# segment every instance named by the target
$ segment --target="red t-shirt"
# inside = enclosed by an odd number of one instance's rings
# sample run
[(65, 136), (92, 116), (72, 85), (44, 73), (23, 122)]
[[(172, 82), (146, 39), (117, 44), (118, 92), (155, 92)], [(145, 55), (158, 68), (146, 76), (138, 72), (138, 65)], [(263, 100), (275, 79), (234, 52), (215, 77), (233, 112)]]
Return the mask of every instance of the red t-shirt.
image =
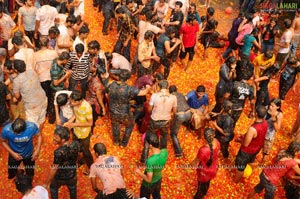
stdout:
[(295, 163), (294, 159), (290, 159), (276, 162), (276, 156), (272, 161), (272, 163), (262, 170), (267, 178), (272, 184), (276, 186), (279, 184), (281, 177), (282, 177), (291, 169), (296, 165), (296, 161)]
[(217, 172), (218, 156), (218, 154), (220, 150), (220, 143), (215, 139), (213, 140), (216, 140), (217, 145), (215, 149), (214, 148), (212, 164), (208, 168), (206, 164), (207, 162), (210, 158), (210, 150), (209, 146), (202, 146), (199, 150), (197, 156), (200, 161), (198, 165), (197, 171), (198, 181), (201, 182), (207, 182), (215, 177)]
[[(292, 179), (292, 176), (297, 175), (295, 171), (293, 170), (295, 169), (291, 169), (286, 173), (285, 177), (294, 184), (298, 186), (300, 186), (300, 179)], [(300, 166), (299, 164), (298, 166)]]
[(249, 145), (247, 147), (241, 146), (241, 151), (242, 151), (249, 154), (254, 154), (259, 152), (263, 146), (265, 138), (266, 133), (267, 131), (268, 125), (266, 120), (262, 121), (264, 122), (256, 122), (251, 126), (256, 129), (257, 133), (257, 134), (256, 138), (253, 138)]
[(182, 34), (182, 39), (184, 47), (187, 48), (194, 47), (196, 43), (196, 35), (199, 30), (199, 26), (198, 23), (193, 24), (195, 25), (191, 25), (187, 23), (183, 25), (182, 25), (180, 29), (180, 34)]

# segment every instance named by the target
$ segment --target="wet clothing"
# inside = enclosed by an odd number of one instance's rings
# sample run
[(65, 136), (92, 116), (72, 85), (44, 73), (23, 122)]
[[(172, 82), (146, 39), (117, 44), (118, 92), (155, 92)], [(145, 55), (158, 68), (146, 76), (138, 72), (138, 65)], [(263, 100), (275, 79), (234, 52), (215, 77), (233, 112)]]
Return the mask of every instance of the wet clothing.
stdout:
[(286, 95), (291, 87), (292, 87), (295, 81), (297, 73), (300, 72), (300, 65), (295, 67), (291, 66), (288, 64), (287, 64), (284, 69), (282, 73), (281, 72), (279, 87), (279, 96), (281, 100), (284, 100)]

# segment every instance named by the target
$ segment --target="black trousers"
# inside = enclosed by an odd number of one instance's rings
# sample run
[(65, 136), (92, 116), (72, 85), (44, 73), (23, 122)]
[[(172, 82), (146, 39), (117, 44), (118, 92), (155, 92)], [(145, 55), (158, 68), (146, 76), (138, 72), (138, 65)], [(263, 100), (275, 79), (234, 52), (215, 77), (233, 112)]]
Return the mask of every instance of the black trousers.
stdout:
[(199, 182), (198, 180), (198, 186), (197, 191), (194, 197), (194, 199), (200, 199), (204, 198), (208, 191), (210, 185), (210, 181), (206, 182)]
[(33, 161), (32, 162), (31, 157), (25, 158), (21, 160), (18, 161), (16, 160), (9, 154), (8, 161), (8, 179), (12, 179), (17, 176), (19, 165), (20, 167), (20, 165), (22, 161), (25, 168), (26, 175), (28, 175), (32, 177), (34, 176), (34, 173), (35, 161)]
[(162, 179), (159, 180), (159, 181), (154, 184), (150, 187), (148, 187), (142, 184), (140, 190), (140, 197), (150, 198), (150, 195), (152, 195), (152, 198), (155, 199), (161, 199), (160, 191), (161, 189), (161, 185)]

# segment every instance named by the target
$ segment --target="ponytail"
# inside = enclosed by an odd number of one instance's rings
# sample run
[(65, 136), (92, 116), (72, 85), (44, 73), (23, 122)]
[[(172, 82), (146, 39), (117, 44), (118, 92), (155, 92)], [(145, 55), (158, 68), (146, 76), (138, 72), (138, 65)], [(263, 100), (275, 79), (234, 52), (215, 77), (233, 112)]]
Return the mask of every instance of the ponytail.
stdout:
[(209, 146), (210, 150), (210, 158), (207, 162), (206, 164), (208, 168), (209, 167), (210, 167), (212, 163), (213, 159), (213, 141), (215, 134), (214, 130), (210, 128), (205, 128), (204, 133), (205, 140), (206, 140)]

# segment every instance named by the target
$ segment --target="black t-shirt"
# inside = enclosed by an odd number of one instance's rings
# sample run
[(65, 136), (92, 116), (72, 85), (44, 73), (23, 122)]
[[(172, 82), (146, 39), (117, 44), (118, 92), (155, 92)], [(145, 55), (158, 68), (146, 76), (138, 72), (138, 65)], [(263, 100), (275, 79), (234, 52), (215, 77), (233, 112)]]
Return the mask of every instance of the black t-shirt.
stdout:
[(294, 82), (296, 77), (296, 75), (299, 71), (300, 73), (300, 66), (294, 67), (287, 64), (284, 69), (282, 73), (281, 74), (281, 79), (288, 82)]
[(218, 131), (216, 131), (216, 138), (221, 142), (227, 142), (233, 139), (234, 135), (234, 125), (233, 127), (234, 122), (232, 118), (228, 115), (222, 115), (222, 114), (217, 117), (217, 124), (225, 133), (229, 133), (231, 135), (227, 136), (224, 135)]
[(121, 82), (117, 82), (115, 81), (113, 82), (107, 86), (106, 91), (108, 93), (109, 99), (109, 104), (110, 112), (113, 114), (122, 116), (126, 116), (129, 114), (130, 108), (130, 100), (134, 97), (138, 95), (139, 91), (140, 90), (134, 87), (133, 87)]
[(232, 110), (236, 110), (244, 107), (245, 101), (248, 97), (250, 100), (254, 99), (254, 88), (246, 83), (241, 81), (235, 81), (233, 85), (233, 87), (231, 93), (231, 101), (233, 104)]
[(268, 85), (270, 81), (270, 78), (274, 75), (275, 75), (273, 71), (274, 71), (273, 67), (269, 67), (263, 72), (262, 77), (265, 76), (269, 77), (268, 78), (268, 79), (261, 81), (259, 84), (260, 89), (265, 90), (268, 88)]
[(170, 23), (171, 22), (179, 21), (180, 22), (179, 25), (176, 26), (178, 30), (179, 30), (183, 22), (184, 16), (182, 12), (182, 11), (175, 12), (173, 9), (172, 14), (170, 19)]
[(0, 82), (0, 125), (1, 125), (6, 121), (9, 119), (9, 113), (6, 106), (6, 97), (9, 93), (9, 91), (6, 85), (2, 82)]
[(72, 178), (76, 176), (76, 172), (77, 164), (76, 165), (79, 149), (79, 144), (77, 141), (73, 141), (70, 145), (63, 145), (58, 148), (54, 151), (54, 160), (53, 164), (59, 165), (58, 169), (55, 176), (55, 179), (64, 180), (72, 179)]

